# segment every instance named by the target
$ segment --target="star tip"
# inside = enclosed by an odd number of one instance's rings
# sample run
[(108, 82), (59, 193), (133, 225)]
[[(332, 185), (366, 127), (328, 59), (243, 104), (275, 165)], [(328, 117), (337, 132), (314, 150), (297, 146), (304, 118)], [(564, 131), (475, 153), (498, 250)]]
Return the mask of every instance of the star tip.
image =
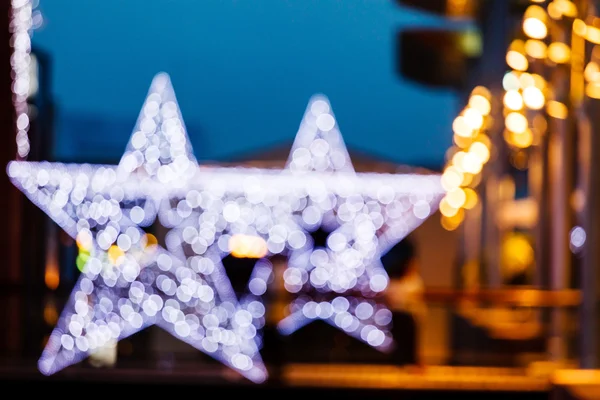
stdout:
[(170, 75), (168, 73), (164, 71), (159, 71), (161, 72), (156, 73), (154, 77), (154, 79), (170, 79)]
[(314, 94), (311, 97), (309, 102), (312, 103), (316, 101), (323, 101), (329, 103), (329, 99), (325, 94), (318, 92)]
[(39, 372), (46, 376), (48, 376), (52, 375), (52, 372), (49, 363), (50, 365), (49, 360), (44, 359), (40, 359), (38, 362), (38, 368)]
[(158, 73), (154, 76), (151, 86), (155, 91), (163, 91), (170, 86), (171, 86), (171, 82), (170, 75), (163, 71)]

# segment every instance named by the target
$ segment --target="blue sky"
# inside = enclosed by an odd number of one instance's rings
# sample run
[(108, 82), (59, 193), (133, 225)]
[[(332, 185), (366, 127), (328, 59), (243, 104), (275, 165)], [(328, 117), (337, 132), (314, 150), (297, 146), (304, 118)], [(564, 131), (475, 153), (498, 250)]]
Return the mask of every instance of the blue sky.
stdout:
[(400, 8), (390, 0), (40, 0), (45, 25), (34, 34), (33, 44), (52, 56), (52, 92), (58, 108), (55, 159), (118, 160), (125, 146), (154, 73), (162, 71), (170, 73), (196, 155), (199, 159), (230, 160), (292, 141), (308, 100), (313, 93), (323, 93), (329, 97), (348, 146), (384, 159), (407, 164), (434, 165), (442, 163), (444, 153), (451, 141), (451, 121), (458, 109), (455, 94), (443, 91), (431, 91), (401, 80), (395, 72), (394, 46), (395, 34), (401, 27), (440, 24), (436, 18)]

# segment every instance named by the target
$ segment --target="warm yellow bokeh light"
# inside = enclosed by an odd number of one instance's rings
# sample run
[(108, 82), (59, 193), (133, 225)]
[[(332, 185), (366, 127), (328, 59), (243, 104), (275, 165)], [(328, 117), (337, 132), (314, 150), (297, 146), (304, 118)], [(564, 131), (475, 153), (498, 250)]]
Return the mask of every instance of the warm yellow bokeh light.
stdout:
[(600, 82), (590, 82), (586, 84), (586, 86), (585, 91), (587, 96), (591, 98), (598, 99), (600, 99)]
[(504, 105), (511, 110), (516, 111), (523, 109), (523, 99), (520, 93), (516, 90), (508, 90), (505, 94), (503, 100)]
[(449, 231), (452, 231), (458, 228), (463, 221), (465, 216), (464, 210), (460, 209), (455, 214), (451, 216), (447, 216), (442, 214), (441, 219), (441, 224), (443, 228)]
[(259, 236), (252, 235), (234, 234), (229, 240), (228, 245), (231, 255), (237, 258), (263, 258), (268, 252), (267, 242)]
[(545, 97), (541, 90), (534, 86), (530, 86), (523, 90), (523, 99), (526, 106), (530, 109), (535, 110), (539, 110), (543, 108), (545, 104)]
[(469, 153), (465, 153), (462, 159), (461, 168), (464, 171), (471, 174), (477, 174), (482, 170), (483, 164), (477, 156), (473, 154)]
[(527, 148), (531, 146), (533, 141), (533, 134), (531, 130), (527, 129), (522, 133), (513, 133), (512, 136), (511, 144), (519, 148)]
[(459, 187), (463, 180), (463, 173), (454, 167), (448, 167), (444, 172), (441, 177), (441, 183), (444, 190), (448, 191), (453, 190)]
[(471, 97), (476, 96), (481, 96), (488, 100), (489, 101), (492, 97), (491, 92), (486, 87), (482, 86), (477, 86), (472, 90), (471, 95)]
[(522, 272), (531, 267), (535, 259), (533, 247), (527, 237), (519, 233), (511, 233), (506, 236), (503, 241), (501, 254), (502, 260), (502, 268), (504, 276), (511, 276), (517, 273)]
[(545, 59), (547, 52), (547, 47), (544, 42), (540, 40), (531, 39), (526, 41), (525, 46), (525, 50), (527, 55), (533, 58), (538, 59)]
[(90, 252), (93, 243), (93, 239), (91, 235), (88, 230), (80, 230), (76, 237), (76, 241), (77, 247), (81, 250)]
[(474, 155), (479, 159), (482, 164), (486, 163), (489, 160), (490, 156), (490, 152), (487, 146), (481, 142), (475, 142), (470, 146), (469, 151), (469, 153)]
[(521, 88), (525, 88), (531, 86), (535, 86), (536, 84), (536, 80), (532, 74), (527, 73), (523, 73), (519, 75), (519, 80), (520, 86)]
[(478, 111), (482, 115), (484, 116), (489, 114), (491, 110), (491, 105), (489, 100), (483, 96), (478, 94), (476, 95), (472, 95), (469, 100), (469, 107), (470, 107)]
[(547, 16), (545, 10), (541, 7), (536, 5), (532, 5), (525, 11), (523, 23), (523, 30), (526, 35), (533, 39), (544, 39), (548, 33), (548, 29), (546, 25)]
[[(471, 137), (463, 137), (455, 134), (454, 136), (453, 134), (453, 141), (456, 146), (460, 149), (463, 149), (468, 147), (473, 142), (473, 138)], [(453, 152), (452, 157), (454, 154)]]
[(528, 69), (529, 64), (525, 55), (524, 54), (514, 50), (507, 51), (506, 60), (508, 66), (515, 70), (520, 71), (524, 71)]
[(458, 170), (462, 172), (466, 172), (463, 168), (463, 161), (466, 154), (466, 152), (464, 151), (460, 151), (453, 155), (452, 162), (453, 166)]
[(456, 208), (461, 208), (464, 204), (466, 200), (466, 195), (464, 191), (460, 188), (458, 188), (451, 191), (447, 192), (446, 197), (445, 196), (447, 202), (451, 207)]
[(544, 22), (536, 18), (528, 18), (523, 21), (523, 29), (526, 35), (533, 39), (544, 39), (547, 35), (548, 31), (546, 26)]
[(589, 41), (594, 44), (600, 44), (600, 29), (594, 26), (589, 26), (588, 24), (586, 31), (586, 33), (585, 38)]
[(600, 81), (600, 67), (597, 62), (592, 61), (587, 64), (585, 69), (584, 72), (584, 77), (586, 81), (591, 82), (595, 82)]
[(528, 126), (528, 122), (527, 119), (524, 115), (517, 112), (511, 112), (506, 116), (505, 121), (505, 125), (508, 130), (515, 133), (524, 133)]
[(464, 116), (457, 116), (453, 122), (452, 127), (454, 134), (463, 137), (470, 137), (473, 135), (474, 131), (473, 127), (472, 127)]
[(463, 115), (465, 123), (473, 130), (477, 130), (481, 128), (484, 122), (482, 114), (477, 111), (476, 109), (472, 108), (468, 108), (464, 111), (464, 115)]
[(571, 49), (567, 44), (559, 42), (552, 42), (548, 47), (548, 58), (552, 61), (558, 64), (563, 64), (569, 62), (571, 55)]
[(517, 90), (517, 92), (520, 88), (520, 83), (518, 75), (514, 72), (509, 72), (504, 75), (502, 84), (504, 89), (504, 90), (508, 91), (513, 90)]
[(567, 118), (568, 114), (568, 109), (566, 105), (560, 102), (556, 101), (552, 100), (554, 101), (549, 101), (546, 106), (546, 111), (550, 117), (552, 117), (558, 119), (563, 119)]
[(148, 248), (152, 248), (157, 246), (158, 245), (158, 241), (156, 237), (152, 234), (150, 233), (146, 233), (144, 236), (145, 247)]
[(120, 265), (123, 260), (123, 258), (125, 254), (123, 250), (118, 246), (117, 245), (113, 245), (108, 249), (107, 253), (109, 261), (114, 265)]
[(533, 85), (527, 85), (523, 87), (525, 88), (530, 86), (534, 86), (537, 88), (541, 90), (545, 90), (547, 85), (545, 78), (538, 74), (530, 74), (531, 78), (533, 82)]
[(466, 187), (468, 188), (463, 188), (463, 190), (465, 194), (466, 199), (463, 208), (467, 209), (471, 209), (475, 207), (477, 205), (479, 198), (477, 192), (471, 188)]
[(577, 16), (577, 8), (575, 4), (570, 0), (554, 0), (553, 3), (555, 5), (557, 12), (558, 12), (563, 16), (570, 17), (568, 18), (573, 18)]
[(468, 173), (463, 173), (463, 179), (460, 186), (463, 187), (465, 187), (472, 184), (475, 175)]
[(585, 37), (587, 33), (587, 25), (583, 20), (579, 19), (575, 19), (572, 26), (573, 32), (580, 36)]
[(547, 9), (548, 14), (553, 20), (558, 20), (562, 18), (562, 14), (560, 10), (556, 5), (557, 4), (553, 1), (552, 1), (548, 4)]
[(452, 217), (456, 215), (460, 209), (452, 207), (448, 202), (446, 197), (444, 197), (440, 202), (439, 207), (440, 213), (445, 216), (448, 217)]

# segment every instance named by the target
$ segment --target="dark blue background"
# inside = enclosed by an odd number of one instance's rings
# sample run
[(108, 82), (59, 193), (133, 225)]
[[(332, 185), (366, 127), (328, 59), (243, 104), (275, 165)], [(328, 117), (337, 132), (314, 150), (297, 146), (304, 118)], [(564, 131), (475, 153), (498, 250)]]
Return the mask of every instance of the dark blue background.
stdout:
[(456, 97), (448, 92), (433, 92), (401, 80), (395, 72), (394, 44), (396, 30), (411, 25), (440, 25), (439, 19), (400, 8), (391, 0), (40, 0), (45, 25), (34, 33), (33, 44), (52, 55), (53, 92), (58, 108), (55, 157), (64, 160), (108, 161), (118, 160), (129, 137), (153, 75), (162, 70), (171, 75), (197, 157), (201, 159), (228, 160), (292, 141), (308, 99), (313, 93), (321, 92), (329, 96), (348, 146), (387, 160), (408, 164), (439, 165), (451, 140), (450, 122), (457, 110)]

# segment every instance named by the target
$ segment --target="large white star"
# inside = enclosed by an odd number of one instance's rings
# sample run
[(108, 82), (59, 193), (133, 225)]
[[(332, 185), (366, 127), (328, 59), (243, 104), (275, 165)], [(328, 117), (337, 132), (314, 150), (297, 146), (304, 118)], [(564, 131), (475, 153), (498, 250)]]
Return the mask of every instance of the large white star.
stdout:
[[(210, 266), (217, 265), (233, 250), (232, 243), (248, 237), (248, 245), (259, 246), (253, 252), (267, 258), (279, 254), (288, 254), (288, 267), (284, 275), (287, 291), (300, 295), (291, 305), (291, 314), (279, 323), (281, 333), (289, 334), (312, 320), (322, 319), (382, 351), (391, 348), (392, 340), (389, 331), (391, 313), (379, 299), (388, 284), (388, 277), (379, 260), (380, 256), (423, 222), (435, 208), (444, 192), (437, 175), (355, 173), (329, 103), (324, 96), (315, 96), (310, 101), (293, 146), (286, 168), (282, 170), (273, 169), (201, 167), (197, 178), (172, 196), (171, 208), (161, 211), (162, 223), (173, 227), (167, 238), (167, 248), (191, 264), (209, 261)], [(329, 232), (325, 245), (316, 247), (309, 233), (320, 227)], [(262, 295), (266, 289), (266, 279), (252, 278), (248, 290), (255, 295)], [(258, 329), (263, 321), (255, 321)]]
[(149, 240), (140, 226), (152, 224), (159, 210), (168, 206), (170, 193), (182, 190), (198, 171), (170, 81), (166, 74), (160, 74), (154, 79), (126, 151), (118, 166), (82, 165), (65, 165), (58, 163), (11, 162), (8, 168), (9, 175), (15, 185), (90, 253), (90, 257), (54, 330), (39, 361), (39, 369), (46, 374), (51, 374), (86, 357), (89, 353), (111, 342), (120, 340), (150, 325), (156, 324), (181, 340), (225, 363), (253, 381), (262, 383), (268, 375), (258, 352), (256, 333), (250, 312), (240, 307), (229, 282), (219, 263), (211, 264), (208, 258), (195, 261), (181, 260)]

